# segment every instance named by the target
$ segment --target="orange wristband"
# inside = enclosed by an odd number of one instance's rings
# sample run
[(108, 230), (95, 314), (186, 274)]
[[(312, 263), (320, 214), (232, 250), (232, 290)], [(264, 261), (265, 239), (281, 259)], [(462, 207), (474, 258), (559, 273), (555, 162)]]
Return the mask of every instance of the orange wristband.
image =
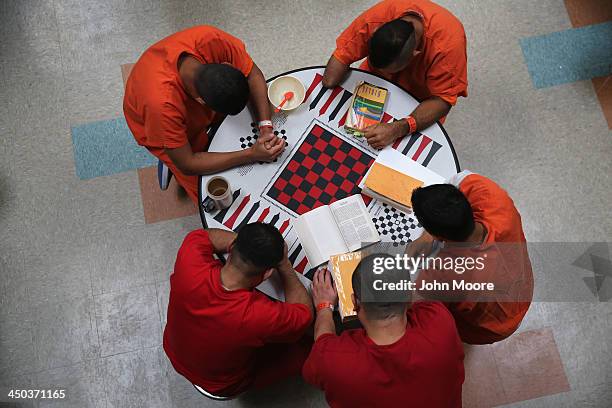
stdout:
[(415, 118), (411, 115), (406, 118), (405, 119), (409, 127), (409, 132), (407, 133), (411, 134), (415, 132), (417, 128), (417, 124)]
[(333, 313), (334, 308), (333, 304), (329, 302), (322, 302), (318, 304), (316, 308), (317, 312), (318, 312), (325, 309), (330, 309)]

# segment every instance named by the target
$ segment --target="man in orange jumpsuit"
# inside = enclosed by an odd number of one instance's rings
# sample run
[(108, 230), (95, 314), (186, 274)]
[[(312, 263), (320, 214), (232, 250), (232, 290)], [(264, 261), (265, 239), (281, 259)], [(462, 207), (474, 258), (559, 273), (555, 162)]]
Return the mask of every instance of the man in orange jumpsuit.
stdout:
[(360, 68), (378, 74), (404, 88), (421, 102), (407, 118), (390, 124), (377, 124), (367, 129), (364, 135), (370, 145), (379, 149), (408, 134), (428, 127), (437, 121), (442, 122), (459, 96), (467, 97), (467, 70), (466, 39), (464, 29), (460, 21), (446, 9), (428, 0), (384, 0), (361, 14), (336, 40), (337, 47), (326, 66), (323, 83), (327, 87), (334, 87), (343, 80), (351, 64), (366, 57)]
[[(254, 63), (240, 40), (216, 28), (209, 26), (198, 26), (174, 34), (158, 42), (146, 50), (134, 66), (127, 81), (123, 106), (127, 123), (137, 142), (145, 147), (168, 167), (193, 201), (197, 203), (198, 175), (213, 173), (254, 161), (272, 161), (284, 151), (284, 142), (273, 134), (270, 109), (267, 97), (267, 87), (263, 74)], [(242, 111), (250, 99), (256, 112), (261, 136), (251, 148), (232, 152), (207, 152), (209, 141), (208, 128), (226, 115), (235, 115)]]
[[(426, 255), (446, 261), (450, 258), (460, 261), (449, 268), (436, 266), (421, 270), (418, 276), (417, 288), (422, 288), (422, 282), (449, 282), (452, 288), (453, 281), (475, 283), (492, 283), (495, 289), (468, 290), (460, 289), (441, 291), (423, 291), (426, 297), (443, 300), (453, 315), (462, 341), (471, 344), (487, 344), (505, 339), (518, 328), (530, 305), (533, 293), (533, 275), (520, 215), (506, 191), (491, 180), (480, 175), (465, 171), (452, 177), (449, 184), (437, 184), (415, 190), (412, 195), (413, 212), (426, 232), (408, 247), (407, 252), (411, 257)], [(472, 259), (470, 268), (466, 268), (468, 259)]]

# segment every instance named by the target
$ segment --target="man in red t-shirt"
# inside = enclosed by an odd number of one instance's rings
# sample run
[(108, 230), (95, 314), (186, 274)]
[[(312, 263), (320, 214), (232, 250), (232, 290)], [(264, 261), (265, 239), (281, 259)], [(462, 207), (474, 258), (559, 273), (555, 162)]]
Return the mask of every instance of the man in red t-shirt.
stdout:
[[(170, 294), (163, 345), (166, 353), (177, 372), (208, 392), (218, 396), (233, 397), (251, 387), (260, 388), (289, 376), (299, 375), (312, 343), (302, 338), (313, 319), (312, 303), (307, 291), (298, 278), (287, 258), (286, 246), (280, 232), (270, 224), (254, 223), (243, 227), (238, 234), (218, 229), (196, 230), (187, 235), (178, 253), (174, 271), (170, 279)], [(274, 301), (254, 288), (277, 270), (284, 285), (286, 302)], [(230, 254), (225, 265), (213, 255), (226, 252)]]
[[(415, 216), (426, 231), (408, 247), (407, 252), (409, 256), (431, 255), (432, 259), (451, 260), (461, 260), (448, 268), (437, 265), (419, 271), (417, 287), (421, 287), (423, 282), (447, 282), (452, 285), (453, 281), (493, 285), (491, 289), (484, 287), (480, 290), (470, 290), (459, 288), (448, 290), (425, 290), (420, 294), (432, 299), (443, 300), (455, 318), (459, 334), (463, 342), (471, 344), (488, 344), (505, 339), (518, 328), (530, 305), (533, 293), (533, 275), (520, 215), (508, 193), (490, 179), (466, 170), (452, 177), (447, 184), (437, 184), (414, 190), (411, 199)], [(466, 268), (466, 260), (472, 260), (473, 267)]]
[[(235, 37), (215, 27), (202, 25), (184, 30), (162, 39), (144, 52), (132, 69), (126, 84), (123, 106), (126, 121), (138, 144), (144, 146), (165, 164), (193, 201), (198, 202), (198, 175), (219, 172), (229, 168), (256, 161), (272, 161), (281, 154), (285, 146), (284, 141), (273, 134), (270, 107), (267, 95), (267, 87), (264, 76), (247, 52), (244, 43)], [(250, 98), (260, 129), (261, 136), (252, 148), (230, 152), (207, 152), (209, 142), (208, 129), (227, 115), (235, 115), (242, 111)]]
[(462, 384), (464, 380), (463, 349), (452, 316), (440, 302), (416, 302), (409, 308), (409, 292), (374, 290), (382, 283), (399, 283), (407, 278), (407, 271), (397, 268), (385, 269), (382, 274), (374, 273), (375, 258), (396, 258), (385, 254), (373, 254), (362, 259), (352, 277), (353, 294), (352, 298), (358, 318), (365, 329), (347, 330), (337, 337), (332, 316), (332, 306), (338, 299), (328, 271), (317, 272), (313, 284), (313, 300), (317, 308), (315, 327), (315, 343), (303, 369), (303, 375), (306, 381), (324, 390), (327, 401), (331, 407), (395, 407), (400, 406), (429, 407), (461, 407)]

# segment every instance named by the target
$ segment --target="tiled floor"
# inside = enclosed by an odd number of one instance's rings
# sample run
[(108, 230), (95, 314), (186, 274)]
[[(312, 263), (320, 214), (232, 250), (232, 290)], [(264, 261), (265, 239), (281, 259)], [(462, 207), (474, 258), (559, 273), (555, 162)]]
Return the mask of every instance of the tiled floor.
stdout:
[[(142, 179), (154, 180), (152, 170), (132, 171), (84, 180), (77, 177), (70, 127), (120, 117), (123, 87), (121, 65), (134, 62), (149, 44), (182, 28), (201, 23), (216, 25), (243, 39), (254, 59), (268, 77), (297, 67), (324, 64), (342, 27), (374, 1), (238, 1), (4, 0), (0, 2), (0, 357), (0, 387), (62, 387), (69, 390), (69, 399), (61, 403), (41, 402), (35, 406), (82, 407), (325, 406), (322, 394), (297, 380), (226, 403), (213, 403), (199, 396), (170, 366), (160, 347), (169, 287), (168, 282), (177, 248), (186, 233), (202, 225), (192, 208), (171, 217), (147, 218), (148, 203), (141, 198)], [(438, 0), (462, 19), (468, 38), (470, 98), (460, 100), (445, 124), (457, 151), (462, 166), (492, 177), (509, 191), (521, 212), (529, 241), (612, 241), (612, 182), (612, 134), (601, 109), (604, 80), (583, 81), (535, 90), (520, 48), (521, 39), (601, 22), (575, 10), (582, 1), (544, 0)], [(488, 406), (507, 403), (517, 407), (609, 407), (612, 403), (612, 306), (608, 303), (538, 303), (533, 304), (518, 334), (506, 342), (473, 351), (466, 366), (474, 367), (466, 384), (466, 406)], [(608, 1), (589, 0), (605, 10)], [(496, 370), (495, 382), (485, 374)], [(536, 286), (536, 296), (547, 290)]]

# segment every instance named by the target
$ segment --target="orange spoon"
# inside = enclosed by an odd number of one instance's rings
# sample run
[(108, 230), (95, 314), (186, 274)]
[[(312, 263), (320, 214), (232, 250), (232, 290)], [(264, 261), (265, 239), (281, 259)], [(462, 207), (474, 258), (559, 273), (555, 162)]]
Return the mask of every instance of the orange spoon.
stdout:
[(275, 110), (275, 111), (273, 112), (278, 113), (286, 102), (294, 97), (294, 92), (290, 91), (287, 91), (283, 96), (283, 98), (281, 102)]

